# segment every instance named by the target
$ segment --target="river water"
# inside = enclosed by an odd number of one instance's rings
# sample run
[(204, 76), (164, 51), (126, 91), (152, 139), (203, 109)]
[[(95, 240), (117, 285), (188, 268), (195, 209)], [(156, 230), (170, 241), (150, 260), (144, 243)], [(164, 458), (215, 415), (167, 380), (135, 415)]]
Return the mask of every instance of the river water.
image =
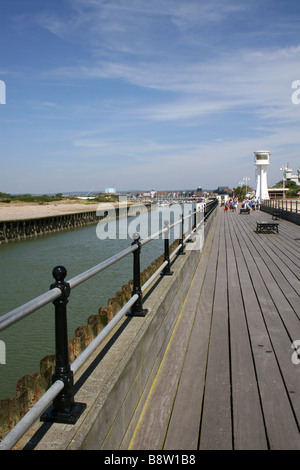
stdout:
[[(112, 239), (105, 222), (68, 231), (49, 234), (26, 240), (0, 245), (1, 295), (0, 316), (8, 312), (49, 290), (50, 284), (54, 282), (51, 271), (55, 265), (64, 265), (67, 269), (66, 281), (76, 276), (129, 246), (132, 241), (130, 237), (133, 232), (143, 229), (144, 235), (153, 233), (153, 211), (116, 221), (116, 234), (123, 233), (123, 238)], [(51, 303), (0, 333), (0, 339), (5, 343), (5, 363), (0, 364), (0, 399), (15, 396), (17, 380), (24, 375), (40, 371), (40, 359), (55, 352), (54, 327), (54, 307)], [(70, 338), (75, 337), (75, 329), (79, 326), (86, 325), (89, 316), (98, 313), (99, 307), (107, 304), (107, 300), (115, 295), (117, 291), (133, 277), (132, 253), (120, 261), (84, 283), (71, 290), (68, 306), (68, 333)], [(154, 260), (163, 253), (164, 240), (160, 237), (143, 246), (141, 256), (141, 270), (145, 269)], [(159, 209), (160, 224), (164, 219), (164, 214), (169, 208)], [(170, 243), (178, 235), (173, 233)], [(155, 222), (155, 229), (161, 229)], [(105, 232), (109, 238), (105, 238)]]

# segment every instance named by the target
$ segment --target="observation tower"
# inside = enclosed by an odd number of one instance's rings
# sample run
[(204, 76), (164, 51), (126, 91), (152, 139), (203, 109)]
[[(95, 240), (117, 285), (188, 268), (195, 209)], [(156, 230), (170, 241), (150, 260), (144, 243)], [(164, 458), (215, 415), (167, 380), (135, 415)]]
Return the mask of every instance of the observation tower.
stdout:
[(269, 199), (267, 180), (267, 167), (269, 164), (270, 151), (264, 150), (254, 152), (255, 157), (256, 173), (256, 183), (257, 181), (256, 197), (258, 197), (262, 200)]

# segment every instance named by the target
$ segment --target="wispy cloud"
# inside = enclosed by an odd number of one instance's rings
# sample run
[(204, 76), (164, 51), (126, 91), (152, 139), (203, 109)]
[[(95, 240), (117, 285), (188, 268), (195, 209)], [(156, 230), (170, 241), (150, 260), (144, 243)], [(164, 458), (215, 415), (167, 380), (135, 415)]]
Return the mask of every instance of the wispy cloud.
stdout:
[[(288, 1), (288, 7), (278, 0), (269, 0), (248, 2), (232, 0), (150, 0), (63, 0), (57, 3), (46, 0), (40, 6), (14, 13), (14, 29), (20, 45), (24, 37), (32, 47), (26, 49), (28, 60), (15, 64), (8, 59), (0, 66), (15, 73), (7, 75), (27, 85), (26, 93), (16, 105), (19, 114), (10, 116), (17, 122), (21, 107), (27, 119), (26, 129), (14, 129), (19, 135), (18, 141), (27, 140), (36, 142), (36, 134), (57, 144), (43, 150), (43, 154), (60, 156), (73, 175), (86, 173), (86, 178), (97, 172), (97, 164), (105, 169), (105, 175), (112, 181), (116, 164), (126, 163), (119, 181), (124, 186), (133, 184), (139, 172), (145, 184), (152, 179), (161, 186), (159, 167), (177, 184), (182, 178), (200, 185), (195, 173), (206, 174), (207, 185), (212, 185), (218, 170), (224, 179), (223, 184), (237, 184), (237, 173), (252, 165), (252, 151), (260, 147), (270, 147), (273, 162), (278, 162), (285, 147), (291, 164), (298, 166), (300, 106), (291, 103), (292, 81), (299, 79), (300, 41), (299, 21), (300, 15), (296, 2)], [(12, 92), (8, 81), (8, 95)], [(76, 168), (69, 168), (76, 162)]]

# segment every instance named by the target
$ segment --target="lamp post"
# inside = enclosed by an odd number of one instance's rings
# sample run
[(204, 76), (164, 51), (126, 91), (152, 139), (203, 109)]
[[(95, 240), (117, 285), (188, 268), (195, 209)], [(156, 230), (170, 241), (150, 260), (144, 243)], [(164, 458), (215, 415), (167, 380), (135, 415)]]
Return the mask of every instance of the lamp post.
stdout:
[(246, 195), (247, 193), (247, 181), (249, 180), (250, 182), (250, 178), (248, 177), (243, 177), (243, 181), (245, 181), (246, 189)]
[(282, 172), (282, 183), (283, 187), (282, 185), (283, 191), (283, 197), (282, 197), (284, 200), (284, 187), (285, 189), (284, 183), (285, 179), (284, 177), (284, 173), (286, 168), (284, 165), (280, 167), (280, 169)]

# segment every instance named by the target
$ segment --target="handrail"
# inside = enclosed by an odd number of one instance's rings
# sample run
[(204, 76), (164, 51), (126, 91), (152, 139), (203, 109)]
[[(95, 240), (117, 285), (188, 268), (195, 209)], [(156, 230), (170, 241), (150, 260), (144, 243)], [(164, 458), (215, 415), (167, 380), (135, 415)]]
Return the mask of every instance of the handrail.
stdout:
[(292, 198), (288, 199), (274, 199), (264, 200), (260, 203), (272, 209), (284, 211), (297, 213), (297, 215), (300, 211), (300, 208), (299, 199), (295, 198)]
[[(0, 443), (0, 450), (7, 450), (12, 448), (29, 428), (45, 411), (49, 405), (67, 389), (67, 381), (73, 386), (73, 376), (123, 317), (126, 314), (138, 304), (143, 313), (142, 306), (142, 294), (157, 277), (163, 271), (170, 265), (170, 260), (174, 258), (178, 252), (183, 253), (183, 247), (209, 215), (211, 210), (207, 213), (199, 223), (195, 223), (193, 228), (183, 240), (183, 221), (194, 216), (196, 222), (196, 214), (201, 211), (196, 210), (178, 221), (141, 241), (137, 235), (131, 246), (93, 267), (78, 275), (67, 282), (64, 281), (65, 269), (61, 266), (54, 268), (53, 272), (56, 282), (51, 286), (51, 290), (0, 317), (0, 332), (52, 301), (55, 307), (57, 321), (62, 322), (61, 317), (65, 316), (65, 329), (66, 331), (66, 306), (71, 289), (84, 282), (131, 253), (134, 253), (134, 286), (131, 298), (71, 365), (61, 364), (56, 364), (56, 371), (53, 377), (53, 384), (38, 401), (6, 436)], [(169, 256), (169, 240), (165, 240), (165, 259), (163, 263), (144, 285), (140, 287), (139, 255), (142, 246), (161, 235), (168, 232), (179, 223), (182, 223), (181, 239), (176, 249)], [(59, 421), (75, 423), (86, 406), (79, 406), (78, 416), (72, 416), (70, 421)], [(72, 403), (72, 394), (70, 390), (70, 408), (83, 404)], [(55, 346), (66, 349), (67, 340), (64, 344)], [(55, 421), (58, 415), (54, 413), (54, 418), (49, 420)], [(59, 368), (64, 369), (64, 373), (59, 374)], [(69, 369), (67, 376), (65, 370), (67, 365)], [(61, 404), (58, 398), (58, 409)], [(218, 205), (214, 204), (212, 210)], [(59, 327), (63, 329), (61, 322)], [(60, 331), (59, 336), (63, 336)], [(68, 334), (65, 332), (66, 339)], [(135, 272), (137, 266), (138, 272)]]
[[(55, 288), (30, 301), (0, 317), (0, 332), (29, 315), (35, 311), (60, 297), (61, 293), (60, 289)], [(90, 269), (84, 272), (68, 281), (71, 289), (72, 289), (99, 273), (116, 262), (123, 258), (137, 249), (137, 246), (131, 246), (113, 256)]]

